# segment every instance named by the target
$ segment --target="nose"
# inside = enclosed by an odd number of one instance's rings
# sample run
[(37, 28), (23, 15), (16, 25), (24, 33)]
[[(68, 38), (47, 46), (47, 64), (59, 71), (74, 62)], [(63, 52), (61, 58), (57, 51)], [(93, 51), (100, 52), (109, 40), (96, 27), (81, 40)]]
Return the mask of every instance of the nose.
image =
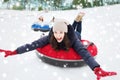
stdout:
[(57, 37), (60, 38), (61, 36), (62, 35), (58, 34)]

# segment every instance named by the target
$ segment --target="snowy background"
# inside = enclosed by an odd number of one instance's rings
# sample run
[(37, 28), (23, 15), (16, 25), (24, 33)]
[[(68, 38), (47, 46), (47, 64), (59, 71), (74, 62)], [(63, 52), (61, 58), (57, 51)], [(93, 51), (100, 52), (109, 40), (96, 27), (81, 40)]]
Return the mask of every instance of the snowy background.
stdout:
[[(120, 38), (120, 5), (115, 5), (111, 6), (107, 6), (101, 7), (90, 8), (75, 10), (59, 11), (55, 11), (47, 13), (48, 18), (52, 15), (59, 18), (63, 18), (67, 19), (71, 24), (78, 13), (78, 12), (82, 11), (86, 13), (83, 19), (83, 24), (82, 39), (86, 39), (89, 40), (93, 42), (97, 45), (98, 49), (98, 55), (96, 59), (101, 65), (101, 66), (104, 70), (111, 71), (117, 71), (118, 75), (113, 77), (108, 77), (100, 79), (103, 80), (116, 80), (120, 79), (120, 42), (119, 44)], [(0, 80), (96, 80), (96, 77), (91, 69), (87, 66), (75, 68), (61, 68), (49, 65), (45, 63), (40, 61), (37, 56), (36, 57), (35, 51), (31, 51), (24, 54), (20, 55), (11, 56), (6, 58), (3, 57), (3, 53), (0, 53)], [(39, 15), (43, 14), (43, 12), (33, 11), (24, 11), (4, 10), (0, 10), (0, 48), (9, 50), (13, 50), (22, 45), (26, 43), (30, 43), (35, 40), (39, 39), (41, 32), (35, 32), (31, 30), (31, 26), (37, 19)]]

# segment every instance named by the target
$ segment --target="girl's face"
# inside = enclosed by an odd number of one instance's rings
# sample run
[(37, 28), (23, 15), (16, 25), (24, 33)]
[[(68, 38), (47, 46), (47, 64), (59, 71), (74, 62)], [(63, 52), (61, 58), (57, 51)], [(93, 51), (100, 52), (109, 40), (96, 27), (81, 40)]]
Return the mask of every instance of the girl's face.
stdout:
[(62, 42), (64, 38), (65, 34), (64, 32), (60, 31), (56, 31), (52, 33), (54, 34), (54, 36), (58, 43)]

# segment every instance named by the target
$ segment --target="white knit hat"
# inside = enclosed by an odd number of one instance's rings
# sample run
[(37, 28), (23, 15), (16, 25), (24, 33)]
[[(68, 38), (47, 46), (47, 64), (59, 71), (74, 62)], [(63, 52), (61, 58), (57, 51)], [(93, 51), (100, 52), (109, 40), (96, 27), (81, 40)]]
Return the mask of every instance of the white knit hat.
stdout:
[(68, 32), (68, 28), (66, 23), (63, 21), (56, 21), (53, 26), (53, 32), (58, 31), (66, 32), (67, 33)]

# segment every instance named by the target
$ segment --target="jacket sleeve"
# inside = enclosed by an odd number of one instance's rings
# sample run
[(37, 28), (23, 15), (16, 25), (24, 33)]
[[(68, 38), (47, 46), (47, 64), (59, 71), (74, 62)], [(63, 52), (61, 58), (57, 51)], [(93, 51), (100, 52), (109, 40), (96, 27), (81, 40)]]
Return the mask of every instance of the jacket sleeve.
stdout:
[(76, 39), (74, 42), (73, 47), (77, 53), (81, 56), (86, 63), (92, 70), (96, 67), (100, 67), (100, 66), (91, 55), (87, 50), (82, 44), (79, 39)]
[(20, 54), (30, 51), (35, 50), (37, 48), (42, 47), (48, 44), (49, 43), (49, 39), (48, 36), (44, 36), (46, 37), (43, 37), (35, 41), (34, 41), (30, 44), (26, 44), (17, 48), (16, 50), (18, 54)]

